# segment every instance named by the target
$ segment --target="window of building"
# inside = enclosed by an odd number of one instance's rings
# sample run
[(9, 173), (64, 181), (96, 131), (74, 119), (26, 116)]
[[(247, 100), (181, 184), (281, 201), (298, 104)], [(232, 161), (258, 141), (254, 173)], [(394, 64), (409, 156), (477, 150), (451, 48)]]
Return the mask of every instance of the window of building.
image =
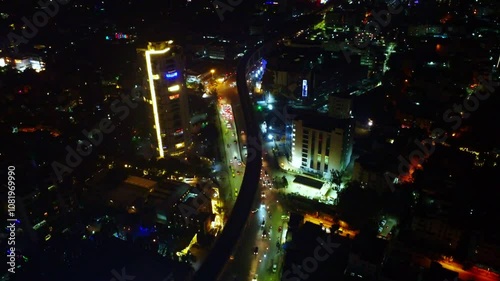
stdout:
[(312, 133), (312, 140), (311, 151), (311, 155), (314, 155), (315, 153), (315, 142), (316, 138), (314, 130)]

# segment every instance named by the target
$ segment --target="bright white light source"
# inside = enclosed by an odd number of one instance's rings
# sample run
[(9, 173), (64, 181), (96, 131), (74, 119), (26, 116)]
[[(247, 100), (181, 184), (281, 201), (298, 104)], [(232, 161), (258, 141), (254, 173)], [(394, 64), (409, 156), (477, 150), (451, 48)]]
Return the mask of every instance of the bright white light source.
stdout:
[(175, 86), (168, 87), (168, 91), (171, 92), (175, 92), (180, 90), (180, 86), (178, 85), (173, 85)]
[(268, 107), (269, 110), (273, 110), (273, 105), (271, 104), (269, 104)]
[(269, 133), (268, 138), (269, 140), (273, 140), (273, 136), (270, 134)]
[(369, 119), (368, 121), (368, 125), (369, 127), (373, 126), (373, 120)]

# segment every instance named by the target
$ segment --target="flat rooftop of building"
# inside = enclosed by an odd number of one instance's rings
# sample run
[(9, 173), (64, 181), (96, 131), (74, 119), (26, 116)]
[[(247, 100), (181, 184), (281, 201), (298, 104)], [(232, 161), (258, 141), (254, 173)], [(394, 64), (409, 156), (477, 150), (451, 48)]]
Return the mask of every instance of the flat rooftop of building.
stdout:
[(331, 117), (308, 110), (294, 108), (287, 111), (293, 116), (293, 119), (297, 121), (301, 120), (304, 127), (313, 129), (321, 131), (325, 131), (329, 132), (337, 128), (341, 128), (344, 129), (353, 124), (353, 119), (339, 119)]
[(312, 187), (317, 189), (321, 189), (324, 183), (320, 181), (306, 177), (302, 176), (296, 176), (293, 182), (294, 183)]
[(108, 191), (105, 196), (106, 201), (111, 200), (118, 206), (131, 206), (140, 201), (141, 198), (145, 198), (149, 192), (149, 190), (144, 188), (139, 187), (134, 185), (127, 184), (123, 184), (113, 189)]
[(191, 187), (187, 184), (179, 182), (168, 181), (164, 184), (162, 184), (155, 188), (154, 191), (149, 194), (148, 203), (158, 208), (165, 209), (171, 208), (175, 204), (183, 200), (183, 198), (189, 191)]
[(154, 188), (157, 184), (157, 182), (152, 180), (146, 179), (141, 177), (133, 176), (128, 176), (126, 180), (123, 182), (126, 184), (132, 185), (143, 188), (148, 189), (148, 190)]

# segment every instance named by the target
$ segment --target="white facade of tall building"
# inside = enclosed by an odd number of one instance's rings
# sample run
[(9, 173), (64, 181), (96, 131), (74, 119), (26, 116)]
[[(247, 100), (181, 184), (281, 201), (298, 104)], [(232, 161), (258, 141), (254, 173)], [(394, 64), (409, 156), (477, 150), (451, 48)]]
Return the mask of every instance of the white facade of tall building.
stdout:
[(292, 166), (299, 169), (309, 172), (321, 174), (325, 177), (328, 177), (332, 169), (339, 170), (345, 169), (349, 163), (351, 158), (353, 141), (352, 139), (353, 123), (351, 118), (342, 120), (324, 116), (318, 117), (298, 118), (292, 121)]
[(147, 83), (150, 93), (149, 100), (153, 108), (154, 120), (154, 126), (156, 134), (158, 156), (161, 158), (165, 156), (179, 156), (185, 153), (191, 142), (189, 116), (188, 98), (185, 85), (185, 59), (181, 47), (172, 44), (172, 40), (167, 42), (161, 42), (149, 43), (145, 53), (146, 65), (148, 74)]

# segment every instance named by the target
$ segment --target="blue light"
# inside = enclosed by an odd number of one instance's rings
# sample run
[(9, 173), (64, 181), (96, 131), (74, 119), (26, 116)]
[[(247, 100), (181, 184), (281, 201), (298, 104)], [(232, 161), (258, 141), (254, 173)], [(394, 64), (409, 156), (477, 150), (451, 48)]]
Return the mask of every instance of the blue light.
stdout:
[(176, 78), (178, 76), (178, 72), (172, 72), (170, 73), (166, 73), (165, 77), (168, 79)]
[(302, 97), (307, 97), (308, 93), (308, 91), (307, 80), (303, 80), (302, 87)]

